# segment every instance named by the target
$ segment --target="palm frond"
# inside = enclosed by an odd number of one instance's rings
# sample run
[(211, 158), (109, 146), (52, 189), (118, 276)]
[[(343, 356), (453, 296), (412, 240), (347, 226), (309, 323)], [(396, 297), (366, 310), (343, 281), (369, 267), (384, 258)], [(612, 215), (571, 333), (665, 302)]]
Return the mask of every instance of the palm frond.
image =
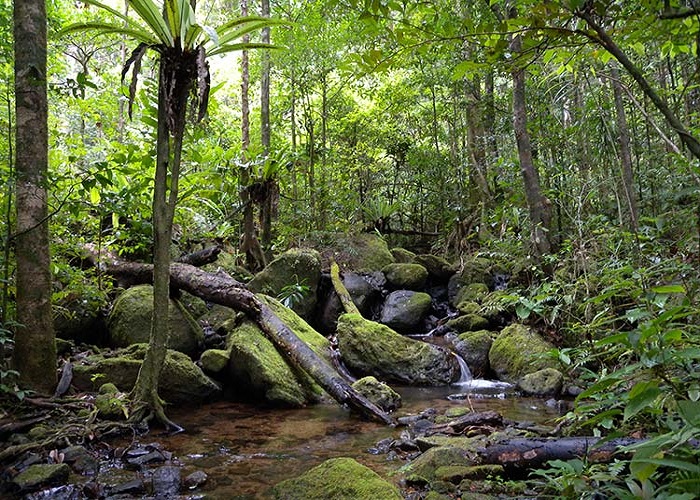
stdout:
[(219, 43), (224, 46), (231, 41), (242, 38), (245, 35), (261, 29), (275, 25), (288, 24), (287, 22), (281, 20), (266, 18), (251, 18), (240, 18), (225, 24), (217, 29), (219, 36)]
[(207, 54), (211, 56), (223, 54), (231, 52), (238, 51), (254, 49), (280, 49), (284, 47), (276, 45), (271, 44), (251, 42), (249, 43), (241, 43), (222, 45), (212, 50)]
[(160, 10), (152, 0), (128, 0), (129, 4), (154, 33), (164, 45), (172, 46), (174, 42), (173, 37), (163, 16)]
[(101, 35), (118, 34), (124, 35), (130, 37), (139, 42), (149, 45), (155, 45), (161, 42), (145, 29), (137, 29), (138, 25), (132, 28), (124, 26), (120, 26), (105, 22), (97, 22), (81, 22), (68, 25), (57, 32), (58, 37), (73, 33), (93, 31)]

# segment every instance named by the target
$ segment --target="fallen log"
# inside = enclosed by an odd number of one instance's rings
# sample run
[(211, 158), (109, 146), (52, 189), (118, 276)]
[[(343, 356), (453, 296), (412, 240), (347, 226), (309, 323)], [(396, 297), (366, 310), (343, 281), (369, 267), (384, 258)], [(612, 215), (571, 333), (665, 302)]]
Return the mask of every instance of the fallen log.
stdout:
[(571, 460), (577, 458), (584, 459), (590, 462), (610, 462), (615, 458), (624, 458), (625, 454), (620, 452), (620, 448), (641, 442), (643, 440), (632, 438), (620, 438), (601, 442), (602, 438), (594, 437), (566, 437), (564, 438), (515, 438), (497, 443), (480, 450), (479, 455), (481, 464), (500, 464), (507, 470), (521, 470), (538, 468), (548, 461), (553, 460)]
[[(255, 321), (274, 344), (283, 357), (294, 366), (306, 372), (332, 397), (342, 405), (346, 405), (366, 417), (391, 425), (396, 425), (395, 419), (382, 410), (352, 388), (335, 370), (330, 367), (308, 346), (262, 301), (242, 284), (222, 273), (212, 274), (187, 264), (173, 263), (170, 268), (171, 285), (210, 302), (230, 307), (242, 312)], [(153, 265), (122, 261), (112, 254), (102, 252), (100, 258), (87, 246), (88, 260), (110, 275), (138, 277), (142, 283), (152, 282)]]

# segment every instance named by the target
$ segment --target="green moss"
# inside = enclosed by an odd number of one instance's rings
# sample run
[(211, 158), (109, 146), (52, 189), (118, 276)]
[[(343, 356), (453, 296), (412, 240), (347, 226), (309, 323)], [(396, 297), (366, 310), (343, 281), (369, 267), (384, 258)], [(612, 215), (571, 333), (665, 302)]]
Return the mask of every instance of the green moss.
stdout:
[(518, 382), (518, 387), (527, 394), (537, 396), (558, 396), (561, 392), (563, 384), (563, 374), (554, 368), (545, 368), (545, 369), (530, 373), (522, 377)]
[(222, 372), (228, 365), (230, 356), (230, 352), (222, 349), (210, 349), (203, 352), (200, 358), (200, 365), (205, 373), (218, 374)]
[(400, 247), (395, 247), (390, 250), (390, 252), (394, 258), (396, 263), (412, 263), (417, 255), (410, 251)]
[(406, 475), (417, 475), (428, 480), (431, 483), (438, 479), (436, 472), (439, 468), (447, 466), (468, 466), (472, 465), (466, 455), (464, 450), (450, 446), (434, 447), (429, 449), (413, 461), (400, 468), (399, 472)]
[(308, 291), (304, 297), (293, 303), (293, 309), (299, 314), (305, 317), (310, 316), (314, 309), (317, 301), (317, 290), (321, 275), (321, 260), (320, 255), (316, 250), (295, 248), (284, 253), (270, 263), (248, 283), (248, 287), (251, 291), (276, 297), (283, 293), (286, 287), (298, 284), (308, 287)]
[(499, 477), (503, 476), (504, 470), (502, 465), (489, 465), (467, 466), (456, 466), (451, 465), (439, 467), (435, 472), (435, 476), (440, 480), (452, 483), (458, 484), (465, 479), (483, 479)]
[(402, 500), (402, 496), (397, 488), (383, 479), (370, 469), (351, 458), (345, 458), (341, 457), (325, 461), (299, 477), (280, 482), (273, 489), (274, 498), (281, 500)]
[(401, 407), (401, 396), (389, 386), (372, 376), (368, 376), (360, 379), (353, 383), (352, 387), (369, 400), (383, 410), (389, 412), (394, 411)]
[(546, 368), (556, 368), (557, 362), (546, 354), (554, 347), (527, 327), (520, 324), (513, 324), (503, 329), (494, 341), (489, 352), (489, 360), (491, 368), (501, 380), (515, 383), (520, 378), (527, 374)]
[(460, 302), (457, 306), (458, 311), (462, 314), (477, 314), (481, 311), (481, 307), (478, 303), (473, 301), (467, 300)]
[(36, 464), (29, 467), (14, 477), (12, 481), (20, 490), (24, 491), (34, 489), (40, 486), (45, 486), (57, 484), (62, 484), (67, 481), (71, 471), (70, 467), (64, 463), (59, 464)]
[(423, 254), (415, 256), (415, 262), (424, 266), (427, 270), (430, 276), (436, 279), (444, 282), (446, 280), (455, 273), (455, 266), (442, 257), (429, 254)]
[(404, 263), (393, 263), (384, 267), (382, 271), (385, 275), (388, 282), (392, 287), (397, 289), (418, 290), (422, 289), (425, 285), (428, 277), (428, 272), (424, 266), (418, 264)]
[[(151, 328), (151, 320), (153, 312), (153, 288), (149, 285), (141, 285), (130, 288), (122, 293), (116, 301), (108, 319), (108, 326), (111, 344), (116, 347), (126, 347), (133, 344), (148, 342)], [(169, 332), (167, 346), (172, 349), (191, 354), (197, 350), (203, 341), (204, 335), (201, 329), (189, 314), (183, 307), (178, 307), (171, 299), (169, 307)]]
[(476, 314), (466, 314), (450, 320), (445, 324), (449, 327), (458, 332), (466, 332), (483, 330), (489, 327), (489, 322), (484, 318)]
[(455, 303), (459, 305), (461, 303), (466, 301), (471, 302), (482, 303), (489, 293), (489, 288), (485, 283), (481, 282), (471, 283), (461, 287), (456, 296)]
[(441, 385), (451, 382), (458, 374), (458, 367), (454, 358), (449, 352), (436, 346), (404, 337), (385, 325), (370, 321), (357, 314), (343, 314), (338, 321), (337, 337), (340, 352), (347, 366), (358, 374), (375, 376), (383, 380), (420, 385)]

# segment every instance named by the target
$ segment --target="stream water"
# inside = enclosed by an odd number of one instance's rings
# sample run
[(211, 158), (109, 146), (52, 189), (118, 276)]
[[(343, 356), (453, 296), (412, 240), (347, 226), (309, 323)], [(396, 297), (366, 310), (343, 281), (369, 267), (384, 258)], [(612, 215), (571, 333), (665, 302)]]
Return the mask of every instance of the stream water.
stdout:
[[(373, 455), (368, 450), (381, 440), (389, 437), (398, 438), (401, 430), (361, 420), (337, 405), (330, 404), (298, 409), (268, 409), (240, 403), (220, 402), (198, 408), (174, 410), (169, 415), (187, 431), (173, 436), (150, 436), (176, 456), (183, 469), (183, 476), (198, 470), (205, 471), (210, 479), (197, 492), (213, 499), (249, 499), (266, 498), (272, 486), (282, 480), (298, 475), (328, 459), (342, 456), (354, 458), (385, 477), (404, 464), (400, 459), (388, 460), (387, 455)], [(419, 413), (427, 408), (435, 408), (441, 411), (465, 405), (475, 411), (494, 410), (513, 420), (545, 423), (558, 417), (557, 411), (546, 406), (543, 400), (518, 397), (509, 393), (507, 386), (489, 381), (465, 380), (456, 385), (436, 388), (396, 387), (403, 399), (403, 406), (395, 415), (401, 416)]]

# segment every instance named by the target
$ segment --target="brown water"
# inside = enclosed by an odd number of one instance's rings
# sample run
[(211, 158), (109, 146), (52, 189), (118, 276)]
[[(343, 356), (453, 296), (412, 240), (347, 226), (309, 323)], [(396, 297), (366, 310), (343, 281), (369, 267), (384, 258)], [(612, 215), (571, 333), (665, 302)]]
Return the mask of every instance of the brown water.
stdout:
[[(270, 488), (279, 481), (298, 475), (328, 459), (342, 456), (354, 458), (385, 477), (404, 464), (398, 459), (389, 462), (386, 455), (373, 455), (366, 451), (380, 440), (389, 437), (399, 438), (402, 428), (392, 428), (359, 419), (337, 405), (331, 404), (291, 410), (269, 409), (238, 403), (221, 402), (194, 409), (184, 409), (170, 412), (171, 418), (186, 429), (186, 433), (165, 437), (150, 436), (174, 454), (183, 466), (183, 476), (197, 470), (203, 470), (209, 477), (207, 483), (196, 492), (212, 499), (255, 499), (268, 497)], [(403, 407), (397, 412), (397, 416), (415, 414), (429, 407), (443, 411), (449, 408), (465, 406), (476, 411), (495, 410), (510, 419), (540, 423), (551, 421), (558, 416), (556, 410), (547, 407), (542, 400), (500, 395), (474, 395), (467, 400), (451, 400), (446, 397), (460, 391), (460, 387), (439, 388), (397, 388), (403, 398)]]

